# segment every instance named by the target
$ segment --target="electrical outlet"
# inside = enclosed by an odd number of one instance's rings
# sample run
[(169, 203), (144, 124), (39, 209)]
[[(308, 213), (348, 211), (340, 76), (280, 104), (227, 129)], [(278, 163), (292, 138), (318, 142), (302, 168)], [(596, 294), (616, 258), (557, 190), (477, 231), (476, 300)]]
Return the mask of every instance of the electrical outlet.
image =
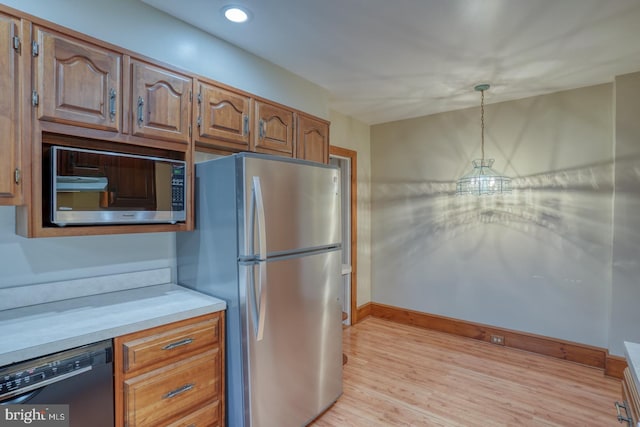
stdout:
[(491, 335), (490, 340), (491, 343), (498, 345), (505, 345), (504, 338), (503, 336), (497, 335)]

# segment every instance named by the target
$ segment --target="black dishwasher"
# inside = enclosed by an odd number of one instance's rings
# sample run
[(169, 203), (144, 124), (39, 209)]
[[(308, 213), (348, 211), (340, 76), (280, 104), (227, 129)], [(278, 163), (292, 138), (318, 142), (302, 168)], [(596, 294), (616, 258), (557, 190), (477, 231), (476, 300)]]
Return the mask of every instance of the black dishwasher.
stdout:
[(114, 427), (113, 356), (111, 339), (104, 341), (9, 365), (0, 368), (0, 405), (15, 404), (35, 405), (50, 404), (69, 404), (69, 427)]

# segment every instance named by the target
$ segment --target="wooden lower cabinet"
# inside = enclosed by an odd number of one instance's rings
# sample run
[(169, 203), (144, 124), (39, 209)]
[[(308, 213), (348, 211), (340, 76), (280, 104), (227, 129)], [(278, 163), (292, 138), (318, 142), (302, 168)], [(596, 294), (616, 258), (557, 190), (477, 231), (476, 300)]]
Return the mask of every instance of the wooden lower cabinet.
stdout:
[(116, 426), (138, 427), (147, 426), (224, 426), (224, 312), (219, 312), (114, 338), (115, 400)]
[[(626, 409), (626, 414), (622, 411), (622, 418), (618, 417), (619, 422), (627, 422), (629, 426), (636, 427), (636, 423), (640, 423), (640, 393), (636, 386), (630, 371), (628, 367), (624, 369), (622, 384), (622, 390), (623, 404)], [(617, 403), (619, 415), (621, 409), (619, 404)]]

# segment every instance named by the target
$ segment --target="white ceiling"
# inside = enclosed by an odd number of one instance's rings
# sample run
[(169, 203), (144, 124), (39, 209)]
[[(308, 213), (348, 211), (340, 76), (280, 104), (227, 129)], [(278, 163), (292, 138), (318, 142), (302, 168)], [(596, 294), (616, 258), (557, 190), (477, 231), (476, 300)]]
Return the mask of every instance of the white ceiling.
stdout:
[[(180, 0), (141, 0), (149, 4), (307, 79), (328, 90), (332, 109), (370, 124), (375, 124), (479, 105), (479, 96), (472, 88), (479, 83), (489, 83), (492, 87), (485, 95), (485, 103), (492, 103), (613, 81), (614, 76), (640, 70), (640, 0)], [(226, 22), (219, 11), (229, 3), (245, 5), (252, 13), (251, 22), (241, 25)]]

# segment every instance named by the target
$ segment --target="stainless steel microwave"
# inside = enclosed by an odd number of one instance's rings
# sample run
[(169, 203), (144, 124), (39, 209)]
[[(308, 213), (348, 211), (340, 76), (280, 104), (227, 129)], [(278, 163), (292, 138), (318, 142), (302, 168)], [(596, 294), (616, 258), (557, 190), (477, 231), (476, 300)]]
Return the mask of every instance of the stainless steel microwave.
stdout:
[(57, 146), (51, 146), (49, 151), (50, 171), (44, 178), (49, 179), (48, 188), (50, 196), (47, 201), (50, 223), (58, 226), (75, 225), (124, 224), (141, 223), (177, 223), (186, 221), (186, 202), (187, 186), (185, 161), (163, 158)]

